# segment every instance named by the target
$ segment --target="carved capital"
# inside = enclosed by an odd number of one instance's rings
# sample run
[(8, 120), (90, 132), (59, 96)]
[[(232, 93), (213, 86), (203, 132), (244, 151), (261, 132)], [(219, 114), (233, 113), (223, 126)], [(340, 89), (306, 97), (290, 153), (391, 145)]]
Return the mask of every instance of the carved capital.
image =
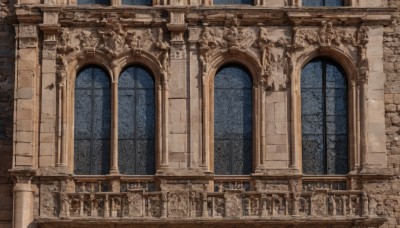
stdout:
[(37, 47), (38, 37), (38, 30), (37, 26), (34, 25), (20, 24), (16, 26), (16, 33), (17, 31), (16, 37), (18, 40), (18, 46), (20, 49), (23, 48), (35, 48)]

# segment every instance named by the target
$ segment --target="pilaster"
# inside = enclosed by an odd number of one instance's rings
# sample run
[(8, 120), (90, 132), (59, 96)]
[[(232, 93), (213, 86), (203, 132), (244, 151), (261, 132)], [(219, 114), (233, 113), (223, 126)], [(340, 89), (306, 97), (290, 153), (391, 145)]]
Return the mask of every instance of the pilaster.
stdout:
[(57, 144), (56, 136), (57, 126), (57, 87), (56, 89), (57, 82), (57, 78), (56, 74), (57, 70), (56, 65), (57, 50), (58, 24), (58, 10), (50, 9), (43, 9), (43, 22), (40, 26), (44, 36), (41, 59), (42, 64), (41, 73), (41, 97), (40, 102), (41, 112), (40, 116), (39, 151), (39, 167), (54, 167), (56, 160), (55, 160)]
[(36, 132), (37, 130), (36, 123), (37, 119), (36, 114), (36, 90), (38, 70), (38, 30), (36, 25), (28, 24), (19, 24), (15, 26), (16, 32), (17, 51), (15, 87), (14, 126), (14, 153), (13, 168), (30, 168), (34, 167), (35, 145)]

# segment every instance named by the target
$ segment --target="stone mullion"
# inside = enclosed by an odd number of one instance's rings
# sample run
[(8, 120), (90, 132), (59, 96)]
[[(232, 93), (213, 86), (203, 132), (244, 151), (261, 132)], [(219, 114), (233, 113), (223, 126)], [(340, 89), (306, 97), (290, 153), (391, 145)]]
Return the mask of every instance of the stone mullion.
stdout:
[(366, 95), (367, 87), (367, 83), (364, 81), (360, 81), (359, 88), (360, 92), (359, 90), (360, 119), (360, 146), (361, 168), (366, 168), (366, 155), (368, 154), (367, 135), (367, 106), (367, 99)]
[[(116, 78), (112, 83), (111, 94), (112, 92), (112, 102), (111, 106), (112, 109), (111, 114), (112, 112), (111, 133), (111, 142), (110, 167), (110, 174), (119, 174), (118, 155), (118, 81)], [(114, 77), (112, 78), (115, 78), (117, 74), (117, 69), (112, 72), (114, 73)]]

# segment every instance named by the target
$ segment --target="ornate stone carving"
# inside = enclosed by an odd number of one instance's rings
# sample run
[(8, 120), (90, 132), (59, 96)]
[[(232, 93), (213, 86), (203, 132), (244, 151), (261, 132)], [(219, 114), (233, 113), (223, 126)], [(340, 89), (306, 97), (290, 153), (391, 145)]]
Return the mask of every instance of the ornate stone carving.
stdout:
[(226, 203), (225, 206), (226, 217), (235, 218), (240, 218), (242, 215), (242, 200), (241, 193), (240, 193), (236, 191), (226, 191), (225, 194)]
[(98, 39), (96, 34), (95, 36), (95, 32), (88, 31), (86, 30), (82, 30), (80, 35), (78, 35), (78, 39), (80, 40), (81, 44), (81, 48), (84, 49), (95, 49), (97, 45), (99, 42), (99, 37)]
[(210, 60), (210, 57), (214, 54), (220, 52), (224, 52), (228, 51), (233, 53), (246, 50), (251, 47), (256, 39), (254, 32), (248, 28), (241, 27), (239, 21), (235, 17), (231, 24), (224, 28), (216, 27), (205, 27), (200, 37), (199, 43), (200, 49), (200, 60), (203, 67), (203, 72), (207, 71), (207, 64)]
[(286, 89), (286, 85), (288, 81), (287, 73), (288, 71), (288, 63), (287, 59), (288, 57), (286, 45), (287, 41), (282, 38), (276, 41), (271, 40), (268, 33), (267, 28), (260, 28), (259, 36), (255, 45), (256, 47), (260, 49), (261, 55), (261, 64), (263, 68), (263, 74), (261, 78), (261, 83), (268, 88), (275, 88), (273, 90)]
[(175, 218), (184, 218), (188, 217), (189, 201), (189, 197), (188, 192), (178, 191), (174, 192), (170, 192), (168, 195), (168, 217)]
[(143, 215), (144, 210), (143, 205), (143, 196), (142, 192), (135, 191), (137, 192), (129, 192), (128, 195), (129, 210), (128, 208), (129, 213), (129, 217), (142, 217)]
[(99, 30), (99, 34), (102, 36), (103, 40), (104, 46), (112, 55), (117, 56), (117, 54), (123, 51), (123, 49), (125, 42), (126, 33), (123, 27), (117, 18), (110, 17), (106, 21), (105, 27), (101, 30)]
[(33, 48), (37, 46), (38, 38), (38, 30), (36, 26), (32, 25), (18, 25), (17, 36), (17, 37), (19, 41), (19, 48)]

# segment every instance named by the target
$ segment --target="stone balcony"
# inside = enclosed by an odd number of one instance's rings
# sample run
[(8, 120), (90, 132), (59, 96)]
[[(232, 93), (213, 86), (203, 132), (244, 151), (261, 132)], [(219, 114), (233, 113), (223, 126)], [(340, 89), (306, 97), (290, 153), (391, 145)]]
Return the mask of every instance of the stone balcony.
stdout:
[(352, 189), (347, 187), (347, 177), (317, 178), (307, 178), (287, 180), (255, 180), (250, 177), (215, 177), (210, 181), (193, 181), (181, 180), (173, 183), (151, 177), (121, 177), (76, 177), (65, 182), (61, 180), (59, 190), (55, 194), (55, 216), (39, 216), (37, 220), (41, 227), (54, 227), (54, 224), (63, 224), (68, 228), (72, 224), (80, 224), (86, 227), (97, 222), (121, 224), (141, 224), (146, 222), (161, 223), (169, 222), (178, 223), (199, 223), (204, 224), (220, 222), (230, 222), (272, 224), (295, 224), (299, 223), (314, 224), (332, 224), (333, 221), (346, 227), (358, 224), (366, 224), (370, 227), (377, 227), (387, 220), (381, 211), (382, 203), (373, 195), (361, 190)]

